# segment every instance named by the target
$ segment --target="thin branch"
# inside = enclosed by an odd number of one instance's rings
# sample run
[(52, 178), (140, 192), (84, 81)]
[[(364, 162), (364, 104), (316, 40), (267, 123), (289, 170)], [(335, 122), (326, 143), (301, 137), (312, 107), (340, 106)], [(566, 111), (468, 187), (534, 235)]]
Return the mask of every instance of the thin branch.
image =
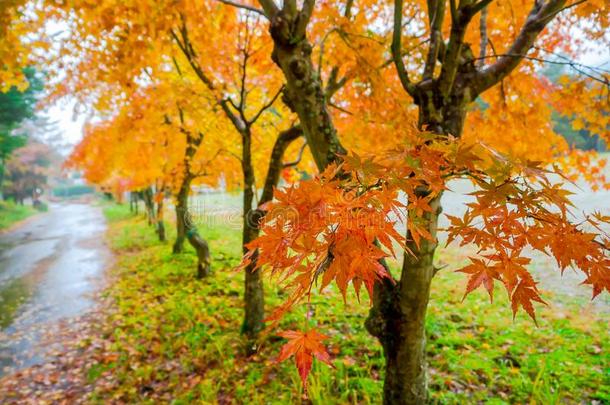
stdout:
[[(579, 73), (593, 80), (603, 84), (610, 87), (610, 79), (606, 77), (601, 73), (597, 72), (598, 68), (592, 67), (575, 62), (571, 61), (567, 61), (563, 62), (554, 60), (550, 60), (542, 58), (529, 56), (520, 54), (510, 54), (498, 54), (484, 57), (485, 59), (492, 58), (513, 58), (530, 60), (539, 62), (544, 63), (569, 66)], [(600, 74), (602, 77), (597, 77), (583, 70), (583, 68), (588, 69)], [(605, 71), (604, 68), (600, 70)]]
[(234, 7), (247, 10), (253, 12), (254, 12), (263, 16), (265, 16), (265, 12), (262, 10), (258, 8), (244, 4), (239, 3), (231, 0), (215, 0), (225, 4)]
[(519, 33), (507, 52), (508, 56), (501, 57), (492, 65), (478, 72), (475, 77), (476, 88), (476, 92), (480, 93), (493, 86), (513, 71), (519, 64), (523, 57), (533, 45), (538, 36), (559, 10), (563, 9), (566, 0), (549, 0), (545, 3), (541, 3), (536, 1)]
[(248, 121), (247, 120), (248, 125), (251, 125), (255, 123), (265, 111), (271, 107), (276, 101), (284, 90), (284, 85), (282, 85), (271, 99), (264, 105), (261, 108), (255, 115), (253, 118)]
[(331, 34), (337, 31), (337, 28), (333, 28), (325, 34), (320, 43), (319, 49), (320, 47), (318, 62), (318, 76), (321, 77), (321, 73), (322, 69), (323, 61), (325, 46), (326, 41)]
[(299, 151), (297, 158), (294, 161), (283, 163), (283, 168), (293, 167), (297, 165), (301, 162), (304, 151), (307, 145), (307, 140), (305, 140)]
[[(404, 50), (401, 57), (409, 56), (412, 51), (419, 48), (430, 41), (430, 38), (428, 38), (424, 40), (406, 50)], [(390, 58), (381, 64), (378, 68), (379, 69), (383, 69), (389, 66), (394, 62), (393, 58)]]
[(328, 104), (329, 106), (334, 108), (340, 111), (349, 115), (354, 115), (353, 113), (335, 104), (336, 103), (329, 102)]
[(339, 68), (335, 65), (331, 70), (325, 89), (325, 96), (326, 100), (331, 100), (334, 94), (346, 84), (348, 80), (347, 75), (338, 80), (337, 79)]

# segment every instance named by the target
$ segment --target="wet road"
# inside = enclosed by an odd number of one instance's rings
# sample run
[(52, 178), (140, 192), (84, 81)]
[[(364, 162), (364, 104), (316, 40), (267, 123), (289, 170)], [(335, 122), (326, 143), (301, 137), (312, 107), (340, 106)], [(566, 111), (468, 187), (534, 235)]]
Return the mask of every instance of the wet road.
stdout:
[(9, 233), (0, 234), (0, 376), (16, 369), (42, 362), (49, 347), (43, 347), (40, 343), (50, 330), (91, 308), (94, 303), (91, 294), (99, 288), (110, 253), (103, 243), (103, 233), (105, 229), (105, 221), (100, 209), (91, 205), (70, 203), (51, 205), (49, 212), (34, 218)]

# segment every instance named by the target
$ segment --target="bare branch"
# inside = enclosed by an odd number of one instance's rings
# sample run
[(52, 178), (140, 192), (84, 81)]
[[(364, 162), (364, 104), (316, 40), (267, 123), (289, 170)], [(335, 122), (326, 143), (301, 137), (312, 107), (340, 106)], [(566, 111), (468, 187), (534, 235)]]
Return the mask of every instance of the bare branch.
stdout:
[(325, 90), (325, 94), (326, 100), (331, 100), (332, 96), (341, 88), (347, 83), (348, 77), (346, 76), (338, 80), (337, 80), (339, 68), (335, 65), (331, 70), (327, 83)]
[(277, 5), (274, 0), (258, 0), (259, 3), (262, 7), (264, 11), (265, 16), (269, 19), (271, 20), (279, 11), (279, 9)]
[(188, 29), (183, 15), (181, 15), (182, 25), (180, 29), (180, 38), (173, 29), (169, 31), (172, 36), (185, 56), (195, 74), (209, 89), (229, 119), (241, 134), (244, 129), (245, 123), (240, 118), (231, 111), (228, 99), (219, 99), (215, 94), (215, 87), (213, 82), (207, 76), (196, 59), (196, 53), (188, 37)]
[(509, 49), (506, 56), (500, 57), (495, 63), (475, 75), (475, 82), (476, 92), (480, 93), (493, 86), (513, 71), (531, 48), (540, 33), (558, 12), (562, 10), (566, 0), (550, 0), (545, 3), (541, 3), (536, 1), (517, 37)]
[(265, 16), (265, 12), (262, 10), (255, 7), (244, 4), (239, 3), (231, 0), (215, 0), (225, 4), (234, 7), (247, 10), (253, 12), (254, 12), (263, 16)]
[(349, 115), (353, 115), (353, 113), (345, 109), (344, 108), (337, 105), (335, 103), (329, 102), (328, 104), (329, 106), (334, 108), (344, 113)]
[(422, 77), (423, 81), (432, 78), (439, 52), (442, 36), (441, 31), (444, 18), (446, 1), (444, 0), (432, 0), (428, 1), (430, 24), (430, 44)]
[(351, 18), (351, 11), (353, 4), (354, 0), (347, 0), (346, 3), (344, 15), (344, 17), (349, 18), (347, 19)]
[(260, 205), (269, 201), (273, 198), (273, 188), (277, 185), (282, 167), (282, 161), (284, 154), (290, 143), (302, 136), (303, 136), (303, 131), (300, 125), (295, 125), (290, 128), (280, 133), (277, 138), (273, 147), (271, 156), (269, 161), (269, 165), (262, 194), (259, 203)]
[(311, 18), (315, 4), (315, 0), (304, 0), (302, 9), (299, 14), (299, 18), (295, 21), (297, 21), (295, 32), (295, 37), (300, 38), (305, 36), (306, 28)]
[(486, 50), (488, 42), (487, 27), (487, 22), (488, 8), (484, 7), (481, 11), (480, 22), (480, 45), (479, 62), (479, 66), (483, 67), (485, 63), (484, 58), (485, 60), (486, 54)]
[(473, 16), (485, 9), (493, 0), (482, 0), (477, 3), (469, 7), (469, 11), (471, 15), (472, 16)]
[(299, 151), (297, 158), (294, 161), (283, 163), (283, 168), (293, 167), (297, 165), (301, 162), (304, 151), (307, 145), (307, 141), (305, 140)]
[[(577, 72), (589, 78), (610, 87), (610, 79), (604, 75), (609, 73), (607, 70), (593, 67), (569, 60), (570, 59), (564, 57), (566, 61), (551, 60), (538, 57), (533, 57), (525, 55), (515, 54), (495, 54), (497, 55), (486, 56), (485, 59), (492, 58), (513, 58), (521, 60), (530, 60), (549, 64), (569, 66)], [(599, 77), (585, 71), (585, 68), (600, 75)]]
[(401, 44), (402, 38), (402, 16), (403, 0), (395, 0), (394, 5), (394, 15), (393, 32), (391, 48), (393, 60), (396, 67), (401, 84), (405, 91), (413, 96), (416, 90), (414, 85), (410, 80), (403, 61), (402, 58)]
[(255, 123), (265, 111), (271, 107), (276, 101), (284, 89), (284, 85), (282, 85), (275, 94), (267, 103), (263, 105), (259, 111), (255, 114), (253, 118), (247, 121), (248, 125), (251, 125)]

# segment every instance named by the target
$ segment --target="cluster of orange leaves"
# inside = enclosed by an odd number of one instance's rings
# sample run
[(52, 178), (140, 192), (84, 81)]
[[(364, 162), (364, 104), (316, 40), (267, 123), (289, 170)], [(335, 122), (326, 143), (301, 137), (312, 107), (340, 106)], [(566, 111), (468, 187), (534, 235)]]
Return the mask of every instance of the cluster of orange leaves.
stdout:
[[(263, 234), (250, 244), (245, 264), (257, 253), (257, 264), (291, 291), (288, 300), (267, 318), (275, 323), (298, 302), (309, 301), (314, 285), (322, 290), (334, 281), (345, 298), (350, 283), (359, 297), (363, 284), (372, 300), (374, 283), (385, 278), (394, 280), (381, 262), (384, 258), (395, 255), (397, 246), (414, 255), (407, 247), (412, 246), (396, 228), (404, 222), (417, 249), (422, 240), (433, 238), (421, 224), (424, 214), (432, 211), (429, 202), (447, 189), (447, 180), (466, 177), (472, 180), (476, 190), (471, 194), (475, 200), (461, 218), (449, 216), (448, 243), (458, 239), (461, 245), (471, 244), (477, 247), (478, 254), (470, 258), (471, 263), (459, 270), (469, 276), (465, 295), (483, 285), (492, 299), (495, 281), (501, 282), (506, 289), (515, 314), (520, 306), (536, 321), (533, 302), (544, 303), (534, 279), (525, 266), (531, 261), (525, 254), (527, 248), (538, 250), (555, 258), (562, 271), (571, 265), (587, 275), (584, 283), (592, 286), (594, 297), (604, 290), (610, 290), (610, 259), (606, 253), (610, 248), (610, 239), (603, 229), (610, 219), (598, 213), (583, 217), (579, 223), (571, 222), (569, 194), (555, 179), (559, 171), (543, 169), (538, 162), (512, 161), (481, 143), (476, 144), (424, 134), (420, 143), (395, 149), (380, 155), (364, 157), (355, 154), (344, 156), (340, 164), (332, 164), (316, 178), (297, 183), (276, 191), (275, 200), (266, 205), (267, 214), (261, 224)], [(313, 328), (305, 332), (290, 331), (283, 334), (289, 340), (282, 350), (280, 361), (294, 355), (304, 385), (314, 357), (328, 363), (328, 355), (321, 344), (324, 337)], [(429, 191), (422, 198), (421, 188)]]

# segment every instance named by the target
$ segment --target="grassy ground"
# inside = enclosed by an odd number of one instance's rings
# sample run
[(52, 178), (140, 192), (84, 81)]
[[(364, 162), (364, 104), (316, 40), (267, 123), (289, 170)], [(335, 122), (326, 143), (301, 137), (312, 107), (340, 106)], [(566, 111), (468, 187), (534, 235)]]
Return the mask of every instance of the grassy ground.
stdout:
[(29, 206), (24, 206), (16, 204), (11, 201), (0, 201), (0, 230), (8, 228), (12, 225), (36, 213), (36, 210)]
[[(112, 277), (114, 281), (107, 293), (116, 304), (101, 332), (104, 340), (99, 361), (87, 369), (88, 380), (94, 386), (93, 401), (103, 403), (112, 400), (146, 403), (174, 400), (175, 404), (198, 403), (232, 403), (275, 404), (300, 403), (302, 394), (297, 372), (292, 362), (274, 363), (282, 340), (271, 334), (262, 342), (259, 354), (249, 359), (243, 356), (243, 339), (239, 333), (242, 311), (242, 274), (231, 269), (240, 260), (240, 230), (219, 224), (212, 229), (200, 229), (200, 233), (209, 240), (214, 257), (213, 274), (205, 280), (195, 280), (195, 257), (189, 246), (185, 255), (171, 255), (170, 243), (160, 244), (143, 218), (131, 216), (126, 206), (108, 206), (105, 211), (110, 223), (108, 238), (118, 257)], [(608, 312), (594, 312), (587, 302), (547, 293), (545, 297), (562, 306), (539, 307), (539, 328), (521, 314), (514, 321), (505, 297), (500, 294), (492, 305), (483, 293), (474, 293), (463, 302), (464, 277), (446, 269), (435, 278), (427, 325), (431, 399), (435, 403), (596, 403), (610, 402)], [(366, 300), (360, 304), (351, 296), (346, 306), (336, 291), (330, 289), (314, 298), (312, 320), (329, 336), (335, 369), (316, 363), (309, 381), (309, 396), (313, 404), (379, 403), (382, 391), (383, 357), (378, 343), (366, 333), (363, 324), (367, 311)], [(282, 291), (267, 282), (266, 290), (268, 307), (280, 304), (285, 297)], [(303, 327), (303, 315), (293, 313), (284, 320), (282, 328)], [(457, 251), (440, 251), (440, 259), (454, 265), (462, 259)]]

